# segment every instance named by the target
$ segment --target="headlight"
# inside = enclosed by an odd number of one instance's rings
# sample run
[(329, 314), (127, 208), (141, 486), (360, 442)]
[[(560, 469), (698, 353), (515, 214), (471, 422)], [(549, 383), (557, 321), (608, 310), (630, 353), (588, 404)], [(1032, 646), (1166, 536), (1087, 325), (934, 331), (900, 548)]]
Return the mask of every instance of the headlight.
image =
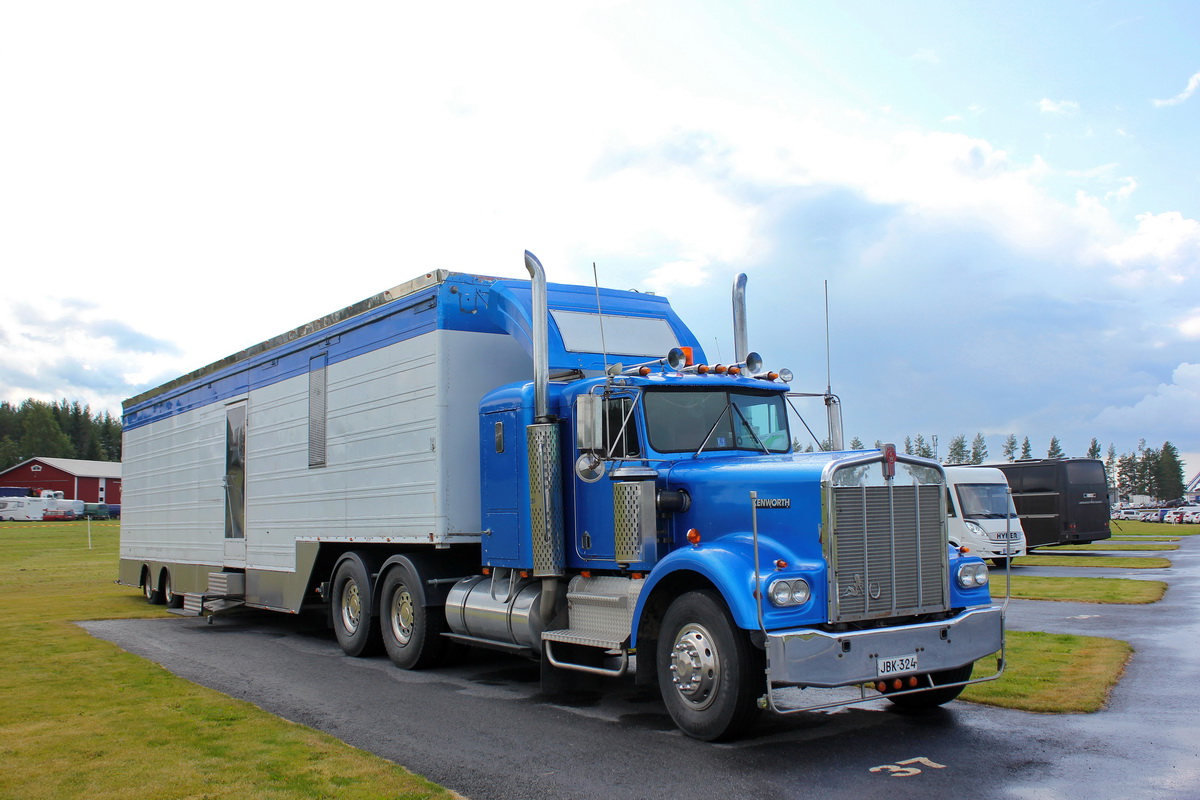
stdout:
[(768, 594), (773, 605), (781, 607), (802, 605), (808, 601), (811, 595), (810, 587), (804, 579), (793, 579), (791, 580), (776, 580), (769, 585)]
[(989, 576), (987, 566), (977, 561), (960, 565), (957, 571), (957, 578), (959, 585), (963, 588), (968, 589), (986, 586), (989, 581)]
[(982, 538), (986, 538), (986, 534), (984, 530), (981, 526), (974, 522), (968, 520), (963, 522), (967, 530)]

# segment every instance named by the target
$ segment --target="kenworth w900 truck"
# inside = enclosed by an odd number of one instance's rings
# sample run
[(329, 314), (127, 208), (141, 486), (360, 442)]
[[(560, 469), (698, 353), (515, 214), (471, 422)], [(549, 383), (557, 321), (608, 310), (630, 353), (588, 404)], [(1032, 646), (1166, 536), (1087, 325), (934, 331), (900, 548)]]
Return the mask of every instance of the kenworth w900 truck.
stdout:
[[(894, 450), (794, 453), (786, 408), (789, 385), (747, 351), (732, 365), (709, 365), (696, 338), (661, 296), (547, 283), (538, 259), (526, 253), (529, 282), (435, 271), (133, 398), (124, 404), (124, 499), (119, 580), (183, 614), (212, 614), (239, 605), (290, 613), (322, 609), (347, 655), (365, 655), (379, 645), (402, 668), (433, 667), (461, 644), (515, 652), (542, 661), (543, 685), (558, 686), (570, 675), (623, 676), (659, 688), (674, 722), (693, 738), (718, 739), (735, 735), (763, 707), (779, 712), (885, 697), (915, 707), (945, 704), (969, 682), (997, 677), (1003, 661), (972, 679), (973, 662), (1003, 649), (1003, 609), (990, 600), (986, 565), (948, 545), (941, 466)], [(833, 700), (794, 703), (795, 688), (833, 691)], [(735, 292), (736, 342), (745, 350), (745, 313)]]

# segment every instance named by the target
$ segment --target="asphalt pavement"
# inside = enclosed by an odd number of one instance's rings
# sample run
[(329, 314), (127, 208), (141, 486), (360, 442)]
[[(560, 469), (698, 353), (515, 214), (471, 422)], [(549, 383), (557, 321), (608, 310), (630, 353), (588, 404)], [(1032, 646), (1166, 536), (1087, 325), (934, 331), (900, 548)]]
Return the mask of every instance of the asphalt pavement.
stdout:
[[(1200, 682), (1200, 536), (1163, 555), (1175, 562), (1166, 570), (1069, 569), (1068, 574), (1165, 579), (1170, 586), (1162, 602), (1142, 607), (1010, 600), (1008, 628), (1105, 636), (1129, 641), (1136, 650), (1106, 709), (1094, 714), (1044, 715), (958, 702), (926, 714), (902, 713), (883, 700), (854, 708), (765, 718), (749, 737), (726, 745), (693, 742), (675, 729), (660, 700), (638, 693), (629, 680), (609, 680), (604, 693), (549, 698), (540, 693), (536, 663), (480, 651), (453, 668), (416, 672), (398, 670), (385, 658), (348, 659), (320, 619), (253, 612), (206, 621), (194, 618), (87, 622), (86, 629), (187, 679), (249, 701), (282, 717), (317, 728), (407, 767), (474, 800), (670, 798), (729, 800), (733, 798), (925, 798), (938, 795), (985, 800), (1025, 800), (1158, 798), (1188, 800), (1200, 799), (1200, 703), (1193, 688)], [(1025, 567), (1013, 574), (1035, 574), (1051, 568)]]

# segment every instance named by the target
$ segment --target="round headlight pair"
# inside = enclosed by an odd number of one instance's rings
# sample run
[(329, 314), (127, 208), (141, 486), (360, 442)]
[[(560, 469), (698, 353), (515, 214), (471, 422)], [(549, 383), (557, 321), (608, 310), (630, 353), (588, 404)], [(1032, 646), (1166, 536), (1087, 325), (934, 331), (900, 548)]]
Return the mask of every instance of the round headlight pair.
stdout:
[(811, 595), (810, 587), (804, 579), (793, 579), (791, 580), (777, 580), (771, 583), (768, 589), (768, 594), (773, 605), (781, 607), (802, 605), (808, 601)]
[(986, 586), (989, 581), (989, 575), (988, 570), (985, 564), (978, 562), (964, 563), (958, 568), (957, 575), (958, 584), (963, 588), (968, 589)]

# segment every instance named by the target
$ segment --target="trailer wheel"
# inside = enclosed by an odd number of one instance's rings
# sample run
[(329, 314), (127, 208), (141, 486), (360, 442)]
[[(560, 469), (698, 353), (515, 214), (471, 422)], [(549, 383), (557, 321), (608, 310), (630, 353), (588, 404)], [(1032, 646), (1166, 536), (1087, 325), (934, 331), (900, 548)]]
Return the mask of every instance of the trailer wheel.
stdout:
[[(935, 688), (917, 693), (888, 697), (891, 703), (906, 710), (924, 710), (940, 706), (953, 700), (959, 696), (965, 687), (961, 686), (952, 686), (943, 688)], [(962, 682), (970, 679), (974, 665), (973, 663), (959, 668), (930, 674), (934, 686), (939, 686), (943, 684)]]
[(707, 741), (733, 737), (747, 726), (758, 713), (757, 699), (762, 693), (764, 655), (751, 644), (747, 635), (735, 625), (723, 602), (708, 591), (693, 591), (679, 597), (669, 607), (664, 617), (657, 650), (657, 667), (660, 690), (667, 708), (676, 724), (687, 735)]
[(153, 578), (151, 570), (147, 569), (144, 575), (143, 584), (143, 590), (144, 596), (147, 602), (152, 605), (159, 605), (163, 603), (163, 597), (157, 582)]
[(426, 606), (421, 601), (418, 585), (418, 578), (406, 565), (396, 565), (386, 573), (381, 592), (380, 627), (383, 643), (389, 657), (396, 665), (404, 669), (419, 669), (439, 663), (445, 650), (445, 640), (441, 637), (443, 616), (441, 607)]
[(184, 596), (173, 592), (172, 583), (170, 572), (166, 571), (163, 575), (162, 582), (162, 590), (163, 602), (170, 608), (179, 608), (183, 606)]
[(344, 652), (348, 655), (357, 657), (371, 654), (378, 649), (378, 630), (372, 623), (372, 595), (369, 575), (361, 562), (356, 559), (347, 559), (336, 568), (332, 583), (332, 621), (336, 637)]

